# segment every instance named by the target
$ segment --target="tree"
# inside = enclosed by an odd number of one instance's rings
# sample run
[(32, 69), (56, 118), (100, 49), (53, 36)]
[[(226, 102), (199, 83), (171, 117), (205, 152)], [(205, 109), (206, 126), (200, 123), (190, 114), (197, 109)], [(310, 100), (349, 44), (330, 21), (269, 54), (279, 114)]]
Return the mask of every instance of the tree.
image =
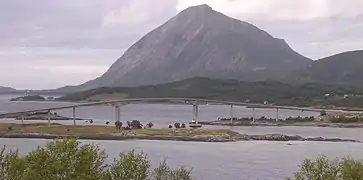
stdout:
[(13, 180), (74, 180), (165, 180), (191, 180), (191, 171), (183, 167), (175, 170), (166, 165), (165, 161), (158, 167), (154, 170), (150, 169), (150, 162), (144, 153), (137, 153), (133, 150), (127, 153), (121, 153), (118, 158), (111, 164), (105, 164), (105, 160), (107, 156), (104, 151), (95, 145), (81, 145), (76, 139), (67, 139), (63, 140), (56, 140), (49, 143), (44, 148), (38, 148), (24, 156), (19, 156), (17, 151), (6, 152), (5, 146), (0, 152), (0, 179)]
[(143, 126), (140, 121), (136, 120), (132, 120), (130, 124), (131, 129), (142, 129), (143, 127)]
[(180, 123), (175, 123), (174, 126), (176, 129), (182, 128), (181, 127)]
[(116, 121), (115, 124), (117, 130), (121, 130), (123, 123), (120, 121)]
[(335, 159), (337, 160), (330, 160), (325, 157), (321, 157), (314, 160), (308, 159), (304, 160), (299, 171), (294, 174), (295, 180), (303, 180), (307, 179), (312, 180), (358, 180), (363, 179), (363, 161), (357, 161), (350, 158), (346, 158), (341, 160)]
[(146, 127), (151, 128), (155, 125), (151, 122), (149, 122), (146, 126)]
[(35, 179), (40, 180), (47, 180), (51, 179), (56, 180), (66, 179), (73, 180), (81, 179), (94, 180), (99, 180), (104, 178), (104, 171), (107, 165), (104, 165), (104, 161), (107, 156), (97, 146), (91, 145), (84, 145), (80, 146), (79, 142), (74, 139), (70, 139), (68, 140), (59, 140), (48, 143), (45, 147), (36, 149), (23, 157), (20, 157), (17, 152), (11, 152), (8, 154), (4, 154), (4, 149), (1, 154), (1, 158), (7, 167), (1, 170), (1, 176), (5, 178), (0, 178), (0, 179), (15, 180), (31, 180)]
[(122, 152), (119, 156), (119, 160), (114, 159), (114, 163), (109, 170), (109, 179), (112, 180), (147, 180), (149, 176), (149, 173), (150, 163), (147, 159), (146, 155), (142, 153), (137, 154), (134, 150), (133, 150), (126, 154)]

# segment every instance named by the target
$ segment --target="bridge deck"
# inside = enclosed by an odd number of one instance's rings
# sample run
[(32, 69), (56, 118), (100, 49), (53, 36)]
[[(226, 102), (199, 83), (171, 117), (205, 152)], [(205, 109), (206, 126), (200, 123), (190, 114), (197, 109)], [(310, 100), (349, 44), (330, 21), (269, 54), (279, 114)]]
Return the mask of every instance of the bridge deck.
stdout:
[(171, 102), (175, 101), (180, 102), (184, 102), (185, 104), (204, 103), (210, 103), (230, 105), (241, 106), (247, 106), (250, 108), (263, 108), (280, 109), (293, 110), (306, 111), (319, 112), (323, 111), (330, 112), (346, 112), (342, 110), (329, 110), (309, 108), (294, 107), (288, 106), (278, 106), (259, 104), (246, 103), (240, 102), (226, 101), (212, 100), (206, 99), (184, 98), (138, 98), (136, 99), (126, 99), (106, 101), (95, 102), (85, 103), (81, 103), (73, 105), (61, 106), (52, 108), (34, 109), (23, 111), (4, 113), (0, 113), (0, 116), (4, 116), (11, 115), (31, 113), (35, 112), (52, 111), (56, 110), (69, 109), (79, 107), (95, 106), (109, 104), (120, 104), (124, 103), (128, 104), (138, 102), (146, 103), (159, 102)]

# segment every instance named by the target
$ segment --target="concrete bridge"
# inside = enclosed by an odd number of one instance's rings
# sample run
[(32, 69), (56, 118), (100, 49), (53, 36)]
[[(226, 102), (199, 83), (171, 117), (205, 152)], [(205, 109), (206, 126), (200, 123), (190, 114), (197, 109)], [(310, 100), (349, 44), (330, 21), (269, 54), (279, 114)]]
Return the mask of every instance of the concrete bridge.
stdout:
[(202, 104), (215, 104), (230, 105), (230, 116), (232, 121), (234, 117), (233, 112), (233, 106), (245, 106), (253, 109), (253, 121), (255, 118), (255, 108), (265, 108), (276, 109), (276, 120), (280, 119), (279, 118), (279, 110), (282, 109), (291, 110), (306, 111), (319, 112), (323, 111), (330, 112), (345, 112), (342, 110), (330, 110), (309, 108), (305, 108), (285, 106), (279, 106), (259, 104), (239, 102), (227, 101), (211, 100), (207, 99), (185, 98), (137, 98), (135, 99), (124, 99), (118, 100), (104, 101), (84, 103), (75, 104), (75, 105), (62, 106), (51, 108), (35, 109), (23, 111), (14, 112), (6, 113), (0, 113), (0, 117), (12, 115), (17, 115), (21, 116), (22, 125), (24, 122), (24, 117), (28, 114), (38, 112), (48, 112), (48, 125), (52, 124), (51, 123), (51, 112), (53, 111), (65, 109), (73, 109), (73, 124), (76, 125), (76, 108), (81, 107), (95, 106), (106, 105), (110, 105), (114, 106), (115, 110), (115, 121), (120, 121), (120, 107), (124, 105), (130, 104), (141, 103), (169, 103), (188, 104), (193, 106), (193, 121), (198, 122), (198, 116), (199, 110), (198, 106)]

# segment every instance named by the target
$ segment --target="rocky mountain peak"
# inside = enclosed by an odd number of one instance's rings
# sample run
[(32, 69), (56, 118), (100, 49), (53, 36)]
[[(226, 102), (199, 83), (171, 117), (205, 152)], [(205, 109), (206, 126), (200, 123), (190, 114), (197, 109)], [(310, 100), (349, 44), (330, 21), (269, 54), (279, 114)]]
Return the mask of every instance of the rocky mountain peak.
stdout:
[(256, 81), (279, 78), (294, 69), (302, 67), (312, 61), (302, 56), (294, 51), (282, 40), (273, 37), (266, 32), (251, 24), (235, 19), (229, 17), (219, 12), (215, 11), (207, 5), (200, 5), (187, 8), (165, 23), (147, 34), (141, 39), (129, 48), (110, 68), (105, 74), (98, 78), (81, 85), (82, 89), (88, 89), (103, 86), (135, 86), (165, 83), (195, 77), (207, 77), (214, 78), (235, 79), (247, 81)]

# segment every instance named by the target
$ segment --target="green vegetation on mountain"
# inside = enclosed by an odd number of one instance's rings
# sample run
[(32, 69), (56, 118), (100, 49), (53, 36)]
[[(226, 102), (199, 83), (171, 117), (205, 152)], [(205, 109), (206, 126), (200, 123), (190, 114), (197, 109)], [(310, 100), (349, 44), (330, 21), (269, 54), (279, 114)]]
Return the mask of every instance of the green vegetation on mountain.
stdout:
[(65, 101), (104, 100), (128, 98), (163, 98), (167, 97), (180, 98), (198, 98), (218, 100), (224, 100), (245, 102), (247, 99), (252, 103), (262, 103), (266, 101), (273, 104), (280, 105), (307, 106), (324, 106), (331, 105), (349, 107), (363, 107), (363, 89), (358, 87), (308, 83), (310, 84), (292, 85), (286, 84), (274, 81), (256, 82), (243, 82), (235, 80), (220, 80), (205, 78), (193, 78), (185, 80), (171, 83), (157, 85), (134, 87), (103, 87), (66, 95), (58, 99)]
[(291, 82), (305, 83), (307, 82), (322, 83), (331, 83), (342, 84), (342, 85), (346, 84), (363, 85), (362, 76), (363, 78), (363, 50), (358, 51), (350, 51), (324, 58), (313, 62), (311, 65), (296, 72), (290, 77), (289, 77)]

